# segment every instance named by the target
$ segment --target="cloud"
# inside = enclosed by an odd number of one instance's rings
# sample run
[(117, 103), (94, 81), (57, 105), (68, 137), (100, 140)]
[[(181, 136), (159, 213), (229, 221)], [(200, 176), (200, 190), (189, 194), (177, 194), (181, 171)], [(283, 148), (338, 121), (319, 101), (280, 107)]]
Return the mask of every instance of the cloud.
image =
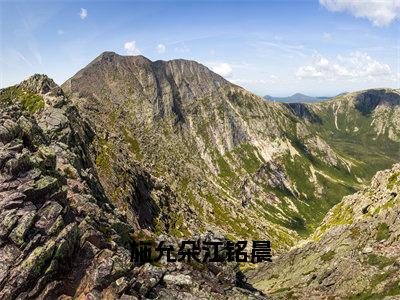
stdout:
[(15, 52), (20, 60), (24, 62), (31, 67), (32, 67), (32, 66), (31, 62), (26, 59), (25, 56), (22, 55), (19, 51), (15, 51)]
[(324, 32), (323, 35), (323, 39), (326, 41), (330, 41), (332, 38), (332, 34), (328, 32)]
[(295, 74), (299, 78), (319, 78), (327, 80), (335, 80), (341, 78), (349, 79), (372, 78), (387, 76), (391, 76), (391, 70), (389, 65), (381, 63), (374, 59), (364, 52), (356, 51), (347, 56), (338, 55), (334, 62), (329, 61), (328, 59), (320, 55), (315, 56), (313, 64), (299, 67)]
[(63, 35), (65, 33), (64, 30), (60, 29), (58, 29), (57, 32), (58, 35)]
[(140, 50), (136, 47), (136, 41), (129, 41), (124, 44), (124, 49), (125, 49), (127, 54), (130, 55), (137, 55), (141, 54)]
[(163, 44), (159, 44), (157, 47), (157, 52), (160, 54), (162, 54), (166, 52), (166, 46)]
[(397, 88), (400, 88), (400, 72), (396, 73), (398, 74), (393, 74), (391, 79), (393, 80), (391, 81), (397, 82)]
[(304, 53), (306, 50), (305, 46), (303, 45), (286, 44), (286, 43), (279, 42), (261, 41), (260, 44), (269, 47), (274, 48), (280, 51), (299, 56), (306, 57), (306, 54)]
[(278, 79), (279, 78), (275, 75), (270, 75), (263, 79), (250, 79), (238, 78), (230, 80), (232, 82), (236, 84), (246, 84), (255, 85), (260, 84), (262, 85), (276, 83)]
[(183, 42), (181, 42), (180, 45), (175, 48), (176, 53), (177, 52), (184, 53), (190, 52), (190, 48), (186, 46), (187, 45)]
[(329, 10), (335, 12), (346, 11), (355, 16), (356, 17), (363, 17), (368, 19), (376, 26), (386, 26), (388, 25), (397, 18), (400, 18), (400, 1), (396, 0), (319, 0), (320, 4)]
[(224, 77), (228, 77), (232, 75), (232, 71), (233, 71), (232, 67), (227, 63), (223, 63), (219, 62), (221, 63), (212, 63), (211, 66), (211, 70), (216, 73)]
[(82, 20), (86, 18), (88, 15), (87, 9), (83, 8), (81, 8), (79, 14), (79, 15)]

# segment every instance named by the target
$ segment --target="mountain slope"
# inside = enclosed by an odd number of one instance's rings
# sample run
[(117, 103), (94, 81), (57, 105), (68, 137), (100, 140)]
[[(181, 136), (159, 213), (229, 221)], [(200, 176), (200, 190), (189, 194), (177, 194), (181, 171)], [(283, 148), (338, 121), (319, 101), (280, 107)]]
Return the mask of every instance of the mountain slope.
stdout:
[[(166, 235), (156, 237), (139, 226), (148, 219), (150, 211), (159, 209), (151, 192), (156, 186), (158, 198), (170, 199), (170, 191), (141, 167), (131, 162), (130, 179), (137, 188), (137, 193), (130, 198), (133, 208), (130, 212), (130, 220), (119, 211), (105, 193), (96, 171), (92, 145), (94, 132), (56, 84), (45, 75), (35, 75), (20, 84), (0, 91), (0, 299), (127, 299), (160, 298), (167, 299), (198, 298), (227, 299), (264, 299), (253, 291), (241, 288), (242, 282), (237, 278), (238, 264), (209, 263), (200, 266), (183, 262), (173, 264), (164, 262), (141, 264), (131, 259), (132, 243), (143, 240), (156, 242), (159, 238), (174, 244), (178, 241)], [(199, 238), (216, 240), (221, 237), (209, 235)]]
[[(378, 170), (387, 167), (400, 157), (392, 150), (400, 144), (384, 135), (390, 144), (387, 149), (373, 148), (363, 155), (353, 148), (353, 152), (343, 150), (342, 145), (329, 135), (335, 111), (317, 105), (270, 103), (229, 82), (196, 62), (183, 60), (153, 62), (141, 56), (124, 57), (110, 52), (105, 52), (61, 86), (94, 130), (96, 136), (93, 142), (99, 176), (106, 193), (130, 220), (129, 209), (133, 187), (130, 181), (129, 164), (135, 162), (143, 166), (170, 189), (173, 196), (167, 201), (160, 199), (155, 200), (161, 211), (154, 211), (140, 224), (153, 230), (160, 228), (177, 236), (182, 236), (209, 230), (218, 231), (233, 238), (261, 238), (270, 239), (275, 250), (280, 251), (294, 244), (300, 235), (306, 236), (317, 226), (327, 211), (345, 195), (354, 192)], [(357, 140), (353, 143), (367, 148), (366, 144), (373, 136), (361, 131), (364, 144)], [(369, 159), (377, 152), (376, 165), (369, 165)], [(349, 100), (349, 111), (356, 111)]]
[(319, 116), (322, 124), (314, 123), (314, 127), (324, 139), (345, 157), (352, 157), (354, 166), (353, 173), (360, 177), (365, 176), (370, 177), (376, 173), (376, 167), (381, 170), (389, 166), (383, 161), (388, 160), (394, 163), (399, 161), (400, 145), (399, 147), (400, 135), (400, 91), (391, 89), (376, 89), (350, 93), (336, 98), (317, 105), (308, 105), (311, 111)]
[(250, 272), (251, 282), (258, 288), (270, 294), (273, 299), (308, 299), (312, 298), (369, 299), (395, 299), (390, 297), (400, 295), (399, 243), (400, 227), (398, 216), (400, 212), (400, 164), (395, 164), (391, 169), (378, 172), (372, 181), (370, 186), (353, 195), (346, 197), (328, 213), (321, 225), (305, 244), (300, 245), (286, 254), (274, 260), (272, 264)]

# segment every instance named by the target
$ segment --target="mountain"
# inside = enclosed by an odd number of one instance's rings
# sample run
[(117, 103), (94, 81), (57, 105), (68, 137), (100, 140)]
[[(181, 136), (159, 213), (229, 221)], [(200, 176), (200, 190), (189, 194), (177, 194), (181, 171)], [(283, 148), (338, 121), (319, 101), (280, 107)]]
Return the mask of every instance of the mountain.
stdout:
[[(309, 103), (325, 101), (326, 100), (331, 98), (333, 97), (318, 97), (308, 96), (300, 93), (296, 93), (291, 96), (285, 97), (275, 97), (268, 95), (264, 96), (263, 98), (267, 100), (276, 102), (295, 103)], [(339, 96), (343, 94), (338, 95)]]
[(396, 164), (390, 169), (378, 172), (374, 177), (370, 185), (353, 195), (344, 197), (342, 201), (331, 209), (313, 235), (306, 241), (282, 256), (276, 259), (269, 265), (250, 272), (250, 281), (256, 287), (268, 293), (272, 299), (320, 299), (324, 298), (341, 299), (397, 299), (400, 294), (399, 249), (400, 245), (399, 241), (400, 185), (400, 164)]
[[(178, 237), (211, 230), (235, 239), (252, 237), (270, 239), (275, 250), (279, 252), (293, 245), (302, 236), (306, 236), (314, 230), (329, 209), (345, 195), (352, 193), (368, 182), (375, 173), (399, 160), (398, 104), (399, 92), (390, 90), (375, 90), (349, 94), (316, 105), (271, 103), (227, 81), (200, 64), (188, 60), (151, 61), (142, 56), (122, 56), (106, 51), (61, 86), (93, 129), (96, 136), (92, 143), (99, 177), (106, 194), (126, 217), (133, 223), (136, 211), (147, 210), (146, 218), (139, 219), (136, 226), (151, 229), (160, 228)], [(169, 200), (156, 196), (155, 204), (160, 210), (141, 206), (130, 199), (141, 190), (131, 178), (132, 164), (144, 165), (149, 174), (160, 180), (171, 193)], [(393, 121), (384, 122), (391, 113)]]
[[(213, 263), (206, 264), (176, 263), (138, 264), (130, 261), (132, 243), (148, 239), (155, 243), (161, 240), (177, 243), (182, 239), (222, 240), (270, 240), (274, 256), (283, 255), (300, 241), (320, 232), (319, 226), (327, 214), (342, 198), (365, 188), (377, 171), (388, 168), (400, 160), (400, 94), (398, 90), (378, 89), (350, 93), (319, 103), (277, 103), (269, 102), (229, 82), (197, 62), (185, 60), (152, 61), (142, 56), (121, 56), (112, 52), (104, 52), (60, 87), (45, 75), (35, 75), (18, 85), (0, 90), (0, 258), (0, 298), (11, 299), (72, 297), (79, 298), (160, 298), (199, 297), (216, 299), (237, 298), (264, 299), (264, 294), (247, 283), (238, 263)], [(271, 289), (255, 281), (254, 285), (270, 293)]]
[[(157, 205), (162, 207), (160, 212), (152, 210), (148, 218), (138, 225), (153, 227), (155, 223), (179, 236), (207, 230), (217, 231), (237, 238), (256, 237), (271, 239), (277, 250), (286, 249), (302, 236), (309, 234), (319, 223), (327, 211), (345, 195), (353, 192), (369, 180), (376, 171), (389, 166), (398, 159), (398, 143), (383, 135), (387, 143), (376, 142), (377, 149), (364, 145), (366, 131), (359, 131), (360, 140), (351, 145), (339, 145), (330, 133), (335, 110), (318, 110), (319, 106), (270, 103), (227, 81), (196, 62), (183, 60), (153, 62), (141, 56), (121, 56), (114, 53), (105, 52), (61, 86), (95, 130), (96, 165), (102, 183), (108, 196), (129, 216), (130, 212), (124, 208), (130, 201), (135, 185), (130, 181), (129, 164), (135, 160), (146, 166), (152, 175), (162, 180), (174, 195), (174, 201), (158, 201)], [(359, 144), (364, 150), (363, 156), (342, 147), (354, 147)], [(351, 111), (357, 116), (358, 110), (350, 100), (346, 100)], [(377, 154), (376, 164), (369, 164), (370, 156)], [(177, 211), (178, 206), (180, 214), (171, 216), (170, 211)], [(333, 128), (337, 136), (344, 133), (340, 130)], [(379, 146), (388, 145), (384, 150)], [(361, 122), (359, 128), (366, 126)]]
[[(192, 262), (140, 264), (131, 260), (132, 242), (147, 241), (158, 242), (155, 238), (170, 242), (179, 242), (172, 237), (164, 235), (155, 237), (149, 232), (139, 230), (137, 224), (148, 218), (149, 211), (160, 209), (154, 204), (155, 198), (169, 198), (171, 193), (162, 182), (153, 177), (137, 164), (130, 165), (130, 180), (135, 182), (137, 189), (131, 199), (132, 204), (141, 208), (129, 219), (119, 211), (105, 192), (95, 167), (96, 157), (93, 153), (94, 132), (90, 126), (80, 115), (76, 108), (53, 81), (44, 75), (35, 75), (18, 85), (0, 90), (0, 299), (142, 299), (147, 298), (177, 299), (198, 297), (217, 299), (265, 299), (258, 292), (244, 288), (237, 264), (210, 263), (200, 265)], [(209, 233), (196, 238), (213, 241), (224, 238)]]

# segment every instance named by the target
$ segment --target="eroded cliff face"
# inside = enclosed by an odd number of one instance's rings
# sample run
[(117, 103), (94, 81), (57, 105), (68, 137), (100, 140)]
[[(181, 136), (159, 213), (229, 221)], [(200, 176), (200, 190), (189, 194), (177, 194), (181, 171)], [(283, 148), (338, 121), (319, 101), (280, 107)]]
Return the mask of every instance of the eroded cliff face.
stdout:
[[(169, 199), (174, 197), (171, 191), (140, 166), (133, 162), (127, 166), (132, 190), (130, 199), (122, 214), (104, 190), (95, 167), (96, 159), (94, 141), (96, 136), (90, 125), (83, 120), (76, 108), (64, 95), (62, 90), (50, 79), (43, 75), (36, 75), (18, 85), (0, 91), (0, 299), (54, 299), (58, 297), (65, 299), (136, 299), (144, 297), (178, 299), (187, 297), (226, 298), (263, 298), (259, 293), (238, 287), (244, 285), (237, 277), (239, 270), (237, 264), (207, 264), (200, 266), (183, 263), (169, 264), (165, 262), (141, 265), (131, 261), (132, 241), (143, 239), (161, 239), (175, 243), (179, 242), (170, 236), (156, 236), (145, 229), (155, 214), (159, 215), (160, 209), (156, 202), (160, 199)], [(201, 238), (215, 239), (219, 237), (207, 235)], [(158, 191), (153, 198), (153, 190)]]
[(390, 297), (400, 294), (399, 238), (400, 234), (399, 216), (400, 212), (400, 164), (396, 164), (390, 169), (378, 172), (374, 177), (370, 185), (353, 195), (344, 197), (342, 201), (331, 209), (321, 224), (310, 238), (277, 259), (271, 264), (260, 266), (258, 270), (252, 271), (247, 274), (254, 286), (269, 294), (274, 299), (314, 299), (334, 297), (342, 299), (395, 299)]
[[(179, 60), (153, 62), (141, 56), (122, 56), (107, 51), (101, 55), (61, 86), (85, 119), (91, 124), (96, 136), (92, 143), (96, 158), (96, 168), (106, 193), (122, 211), (131, 200), (130, 164), (134, 162), (143, 166), (171, 190), (172, 198), (158, 199), (157, 192), (151, 192), (161, 212), (152, 214), (152, 221), (141, 224), (153, 229), (157, 226), (176, 236), (190, 235), (196, 232), (211, 230), (235, 238), (261, 238), (271, 240), (275, 250), (279, 252), (293, 245), (299, 238), (312, 232), (322, 219), (327, 211), (345, 195), (353, 193), (370, 179), (377, 170), (388, 167), (400, 158), (397, 150), (400, 143), (388, 136), (389, 130), (376, 141), (377, 132), (364, 126), (389, 102), (391, 109), (398, 109), (398, 93), (386, 98), (386, 91), (363, 92), (316, 105), (293, 104), (289, 105), (268, 102), (225, 80), (205, 67), (193, 61)], [(348, 119), (360, 128), (356, 140), (340, 121), (336, 130), (336, 101), (345, 103), (348, 113), (362, 115), (357, 119)], [(370, 113), (364, 117), (358, 108), (355, 96), (371, 99)], [(393, 125), (390, 132), (396, 132)]]

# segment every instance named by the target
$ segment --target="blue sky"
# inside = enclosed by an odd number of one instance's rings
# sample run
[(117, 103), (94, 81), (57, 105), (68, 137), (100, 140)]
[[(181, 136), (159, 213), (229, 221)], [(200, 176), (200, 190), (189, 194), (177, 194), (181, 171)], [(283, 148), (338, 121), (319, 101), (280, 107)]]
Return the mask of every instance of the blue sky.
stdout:
[(375, 87), (390, 87), (399, 88), (400, 72), (400, 0), (385, 0), (378, 2), (367, 0), (357, 2), (352, 0), (280, 1), (110, 1), (4, 1), (0, 0), (1, 17), (0, 21), (1, 37), (0, 53), (1, 87), (15, 84), (35, 73), (45, 73), (61, 84), (105, 50), (125, 55), (141, 54), (153, 60), (183, 58), (201, 62), (226, 78), (260, 95), (284, 96), (299, 92), (311, 95), (330, 96), (343, 92)]

